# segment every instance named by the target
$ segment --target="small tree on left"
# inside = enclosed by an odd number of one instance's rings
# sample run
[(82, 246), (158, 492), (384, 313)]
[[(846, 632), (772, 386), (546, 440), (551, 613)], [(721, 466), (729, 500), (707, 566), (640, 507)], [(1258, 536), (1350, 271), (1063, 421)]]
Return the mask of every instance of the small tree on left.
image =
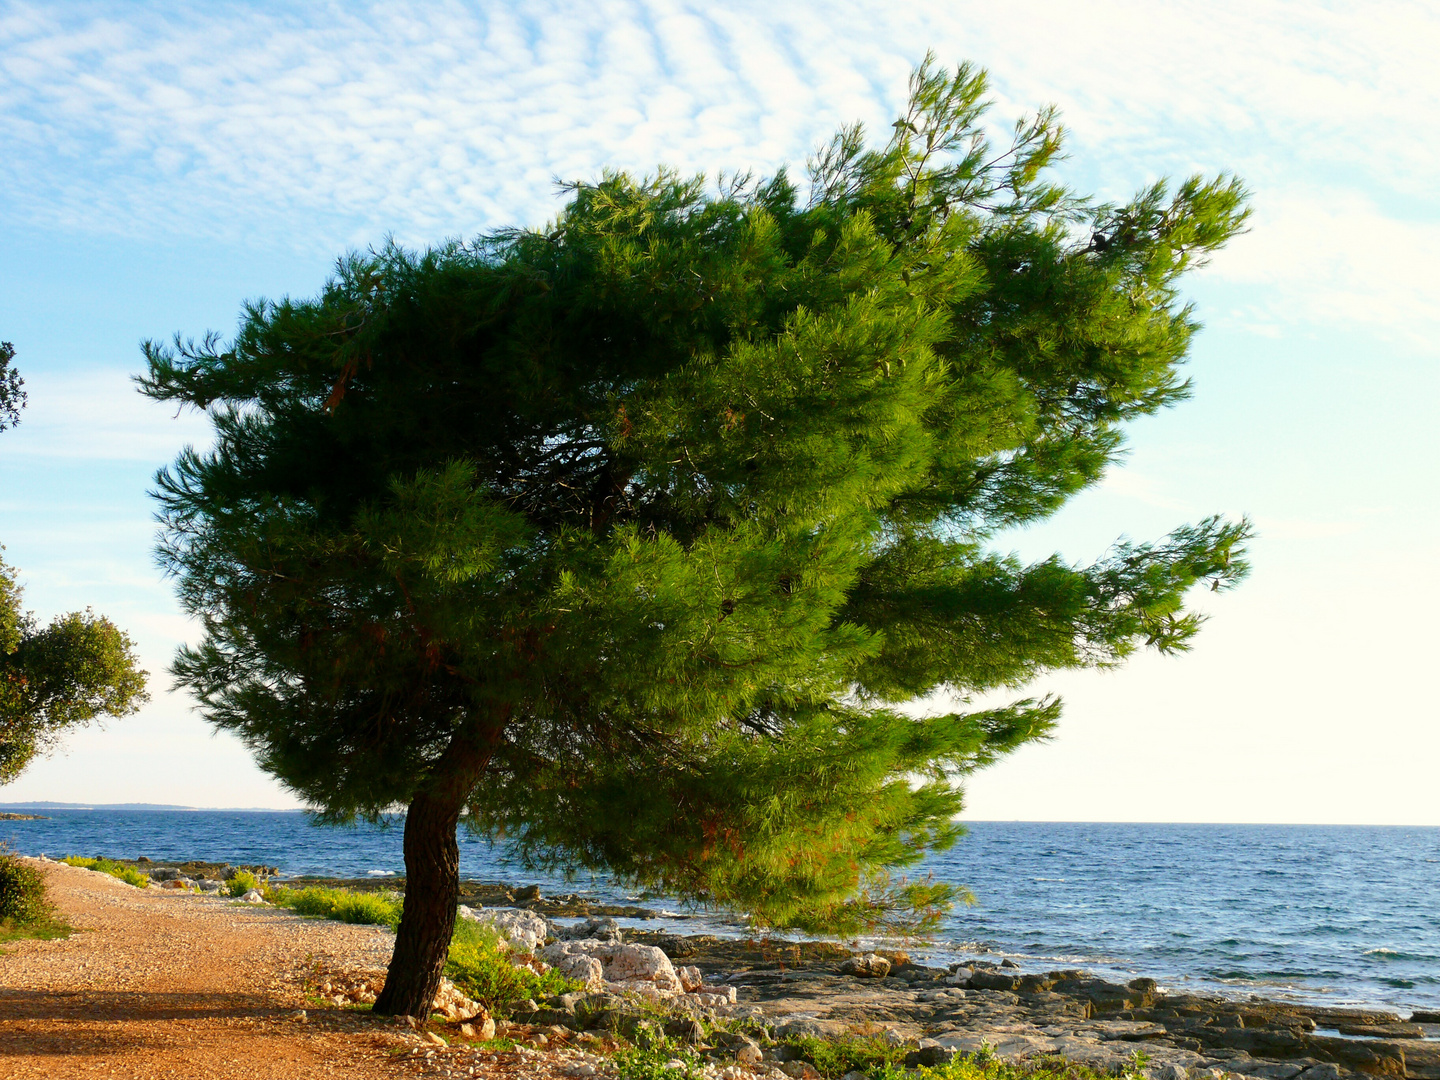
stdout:
[[(59, 616), (44, 627), (21, 607), (22, 591), (13, 569), (0, 560), (0, 786), (14, 780), (38, 754), (54, 747), (63, 732), (102, 716), (121, 717), (135, 712), (149, 699), (145, 689), (147, 673), (139, 668), (132, 639), (109, 620), (88, 610)], [(0, 432), (16, 424), (25, 402), (23, 383), (13, 365), (14, 347), (0, 342)]]

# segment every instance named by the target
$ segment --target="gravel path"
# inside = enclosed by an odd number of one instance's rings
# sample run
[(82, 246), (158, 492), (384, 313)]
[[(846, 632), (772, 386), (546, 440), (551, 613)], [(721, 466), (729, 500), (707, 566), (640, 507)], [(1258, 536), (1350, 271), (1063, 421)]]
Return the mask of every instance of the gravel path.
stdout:
[(393, 1026), (364, 1015), (329, 1009), (300, 1022), (293, 1014), (306, 1006), (305, 985), (333, 972), (384, 969), (394, 939), (382, 929), (307, 919), (274, 909), (239, 907), (222, 898), (131, 887), (107, 875), (55, 863), (35, 861), (47, 874), (52, 901), (77, 932), (67, 940), (13, 942), (0, 948), (0, 1077), (171, 1077), (252, 1080), (317, 1077), (394, 1078), (399, 1071), (393, 1053), (407, 1042)]

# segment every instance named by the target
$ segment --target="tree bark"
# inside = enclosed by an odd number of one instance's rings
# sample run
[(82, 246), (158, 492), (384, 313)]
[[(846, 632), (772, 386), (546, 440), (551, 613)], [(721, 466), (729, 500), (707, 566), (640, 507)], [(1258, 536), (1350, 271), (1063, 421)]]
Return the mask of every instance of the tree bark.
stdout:
[(468, 796), (489, 760), (489, 750), (457, 737), (437, 762), (430, 783), (414, 796), (407, 811), (403, 841), (406, 876), (405, 898), (385, 985), (372, 1009), (379, 1015), (428, 1017), (441, 979), (455, 923), (459, 880), (457, 830), (459, 817)]

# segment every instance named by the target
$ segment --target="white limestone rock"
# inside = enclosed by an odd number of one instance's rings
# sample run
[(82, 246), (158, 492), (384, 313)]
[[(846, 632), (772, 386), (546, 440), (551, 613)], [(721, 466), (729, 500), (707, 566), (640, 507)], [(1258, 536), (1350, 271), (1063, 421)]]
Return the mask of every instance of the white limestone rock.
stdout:
[(587, 955), (598, 961), (602, 967), (604, 982), (618, 984), (618, 989), (643, 992), (650, 989), (665, 994), (679, 993), (682, 989), (681, 981), (667, 955), (658, 947), (630, 944), (612, 944), (592, 939), (573, 941), (558, 941), (540, 950), (540, 958), (556, 966), (563, 958), (573, 955)]
[(545, 941), (549, 931), (548, 921), (541, 915), (522, 909), (490, 909), (476, 910), (460, 904), (457, 908), (457, 915), (468, 920), (492, 926), (511, 947), (532, 953), (537, 951)]
[(552, 966), (565, 977), (581, 983), (586, 991), (594, 992), (602, 989), (605, 983), (603, 966), (599, 960), (592, 956), (581, 953), (571, 953), (560, 957)]

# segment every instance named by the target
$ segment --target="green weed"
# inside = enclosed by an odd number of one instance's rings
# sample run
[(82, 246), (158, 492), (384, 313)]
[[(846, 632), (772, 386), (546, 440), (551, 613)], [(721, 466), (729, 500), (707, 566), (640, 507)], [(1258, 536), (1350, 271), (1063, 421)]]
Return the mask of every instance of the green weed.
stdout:
[(581, 985), (552, 971), (539, 974), (527, 968), (513, 966), (500, 947), (498, 934), (489, 926), (458, 918), (450, 946), (445, 973), (463, 993), (494, 1011), (504, 1011), (514, 1003), (528, 998), (537, 1000), (581, 989)]
[[(616, 1071), (621, 1080), (702, 1080), (704, 1062), (691, 1051), (673, 1045), (667, 1040), (662, 1039), (652, 1045), (619, 1050), (611, 1056), (609, 1063)], [(676, 1067), (671, 1063), (679, 1061), (680, 1067)]]
[[(1018, 1063), (998, 1060), (986, 1053), (971, 1055), (958, 1055), (949, 1062), (938, 1066), (907, 1070), (901, 1063), (906, 1048), (897, 1048), (900, 1052), (900, 1060), (890, 1061), (882, 1065), (859, 1066), (858, 1070), (866, 1073), (873, 1080), (1115, 1080), (1091, 1068), (1075, 1064), (1058, 1057), (1053, 1057)], [(1125, 1080), (1140, 1080), (1144, 1073), (1137, 1073), (1133, 1062), (1118, 1074)], [(815, 1063), (823, 1074), (824, 1069)]]
[[(891, 1045), (879, 1036), (853, 1036), (832, 1040), (806, 1036), (788, 1039), (787, 1044), (797, 1051), (801, 1058), (811, 1063), (828, 1080), (837, 1080), (848, 1072), (857, 1071), (873, 1074), (886, 1068), (898, 1066), (913, 1047)], [(950, 1080), (963, 1080), (957, 1077)]]

